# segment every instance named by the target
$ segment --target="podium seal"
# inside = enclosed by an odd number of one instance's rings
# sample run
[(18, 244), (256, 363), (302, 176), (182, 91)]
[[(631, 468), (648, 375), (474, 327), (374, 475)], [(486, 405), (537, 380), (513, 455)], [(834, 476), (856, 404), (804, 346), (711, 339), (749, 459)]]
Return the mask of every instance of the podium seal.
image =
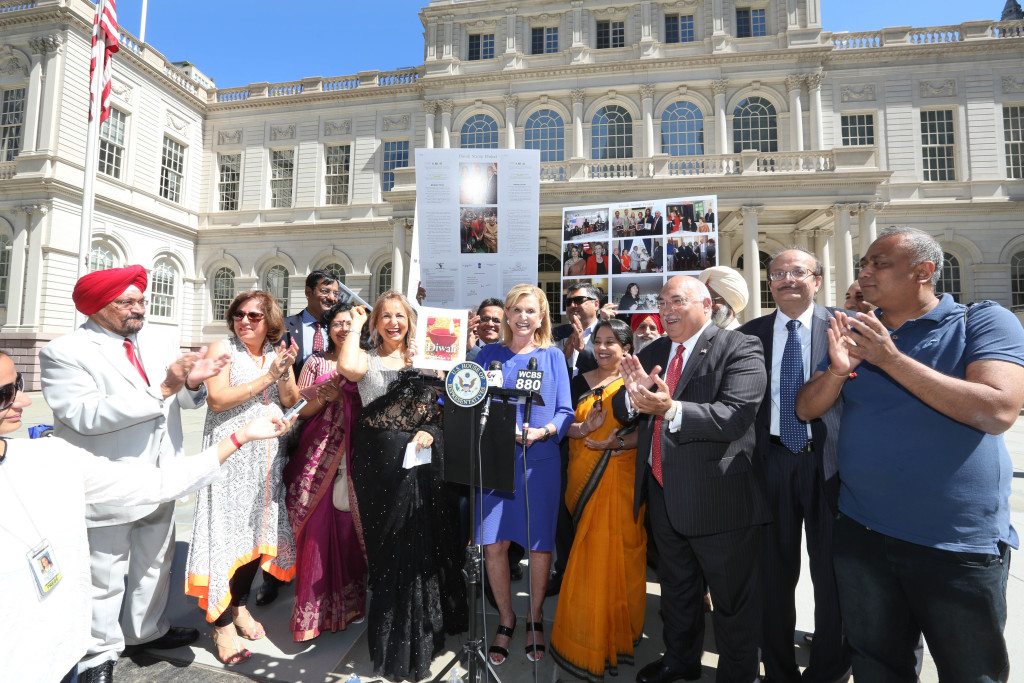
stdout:
[(448, 398), (455, 404), (462, 407), (473, 407), (483, 401), (486, 396), (488, 387), (487, 379), (483, 367), (474, 362), (466, 361), (454, 366), (447, 375), (445, 385)]

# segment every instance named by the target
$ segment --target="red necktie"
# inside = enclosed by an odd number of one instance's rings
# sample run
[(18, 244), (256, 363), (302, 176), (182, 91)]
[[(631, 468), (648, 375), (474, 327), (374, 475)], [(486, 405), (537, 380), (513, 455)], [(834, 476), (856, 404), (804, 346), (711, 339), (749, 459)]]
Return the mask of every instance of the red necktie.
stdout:
[(318, 323), (315, 328), (312, 344), (312, 353), (322, 353), (325, 349), (324, 337), (320, 326)]
[[(652, 453), (652, 472), (658, 484), (663, 486), (661, 433), (664, 420), (662, 416), (656, 416), (654, 423)], [(674, 395), (682, 373), (685, 347), (681, 344), (677, 347), (677, 351), (669, 363), (666, 375), (666, 382), (668, 386), (670, 395)]]
[(139, 373), (148, 386), (150, 384), (145, 371), (136, 354), (134, 345), (130, 338), (125, 338), (123, 344), (127, 358), (130, 364), (137, 369)]

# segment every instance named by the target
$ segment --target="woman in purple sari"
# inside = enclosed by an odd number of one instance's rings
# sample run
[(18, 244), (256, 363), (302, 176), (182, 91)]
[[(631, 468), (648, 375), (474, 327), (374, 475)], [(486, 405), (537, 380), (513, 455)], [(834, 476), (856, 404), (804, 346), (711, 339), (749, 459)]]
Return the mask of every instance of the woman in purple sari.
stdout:
[[(296, 541), (296, 565), (295, 600), (291, 620), (291, 631), (296, 642), (310, 640), (324, 631), (342, 630), (365, 615), (367, 567), (361, 532), (355, 515), (347, 509), (345, 491), (350, 491), (351, 439), (361, 405), (357, 386), (337, 374), (337, 354), (351, 327), (351, 304), (338, 303), (324, 314), (323, 324), (329, 330), (327, 351), (308, 357), (298, 381), (300, 390), (316, 385), (316, 393), (299, 415), (305, 419), (299, 442), (284, 471), (287, 510)], [(335, 478), (342, 473), (346, 476), (335, 493)]]

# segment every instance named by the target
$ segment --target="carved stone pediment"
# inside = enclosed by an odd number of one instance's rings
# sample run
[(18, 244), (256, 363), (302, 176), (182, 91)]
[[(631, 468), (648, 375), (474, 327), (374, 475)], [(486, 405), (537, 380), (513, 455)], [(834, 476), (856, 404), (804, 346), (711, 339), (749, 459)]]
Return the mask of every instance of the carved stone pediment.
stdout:
[(275, 126), (271, 126), (270, 133), (270, 138), (272, 141), (293, 139), (295, 136), (295, 127), (294, 123), (289, 125)]
[(1004, 93), (1024, 93), (1024, 77), (1004, 76), (1002, 79), (1002, 89)]
[(5, 54), (0, 51), (0, 76), (13, 77), (28, 77), (29, 73), (29, 67), (19, 56), (10, 52), (8, 47), (8, 52)]
[(324, 128), (323, 132), (324, 136), (348, 135), (351, 130), (351, 119), (341, 119), (324, 122)]
[(116, 96), (126, 101), (130, 100), (133, 90), (132, 86), (118, 79), (113, 79), (111, 82), (111, 92)]
[(921, 81), (919, 84), (919, 93), (922, 98), (945, 97), (951, 97), (956, 96), (956, 79), (945, 79), (943, 80)]
[(409, 115), (405, 114), (397, 116), (383, 116), (383, 131), (404, 130), (408, 129), (410, 121)]
[(168, 110), (166, 118), (166, 126), (171, 129), (180, 134), (186, 134), (188, 127), (188, 121), (184, 118)]
[(841, 102), (851, 102), (876, 101), (876, 90), (874, 84), (863, 84), (861, 85), (849, 85), (841, 87)]
[(242, 140), (242, 129), (235, 129), (233, 130), (223, 130), (218, 132), (217, 143), (221, 145), (230, 145), (241, 144)]

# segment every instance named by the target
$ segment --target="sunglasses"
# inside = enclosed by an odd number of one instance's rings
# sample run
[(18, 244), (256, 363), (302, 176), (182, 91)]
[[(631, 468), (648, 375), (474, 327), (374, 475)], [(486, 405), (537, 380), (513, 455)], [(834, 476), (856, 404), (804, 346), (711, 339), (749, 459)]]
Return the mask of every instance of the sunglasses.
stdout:
[(4, 411), (10, 408), (16, 400), (17, 394), (23, 390), (24, 386), (22, 374), (18, 371), (15, 382), (0, 386), (0, 411)]
[(241, 311), (237, 311), (232, 314), (232, 318), (237, 321), (241, 321), (243, 318), (247, 318), (249, 322), (254, 323), (262, 321), (265, 317), (263, 313), (254, 311), (245, 312)]
[(502, 319), (498, 317), (480, 316), (479, 321), (480, 324), (492, 324), (501, 325)]
[(566, 303), (569, 305), (582, 305), (588, 301), (597, 301), (593, 297), (581, 296), (575, 296), (566, 298)]

